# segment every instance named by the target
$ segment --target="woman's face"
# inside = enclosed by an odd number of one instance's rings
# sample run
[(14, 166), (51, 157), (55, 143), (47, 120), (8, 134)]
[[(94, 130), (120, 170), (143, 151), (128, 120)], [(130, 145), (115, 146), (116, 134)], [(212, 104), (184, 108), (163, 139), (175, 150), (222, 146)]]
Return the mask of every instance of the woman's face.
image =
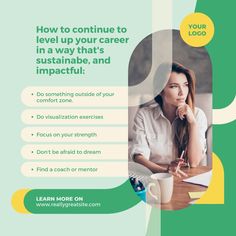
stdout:
[(188, 81), (186, 76), (182, 73), (171, 72), (169, 80), (166, 86), (162, 92), (161, 94), (163, 101), (163, 105), (168, 104), (168, 105), (172, 105), (176, 107), (181, 106), (179, 105), (185, 104), (186, 99), (188, 95), (189, 91)]

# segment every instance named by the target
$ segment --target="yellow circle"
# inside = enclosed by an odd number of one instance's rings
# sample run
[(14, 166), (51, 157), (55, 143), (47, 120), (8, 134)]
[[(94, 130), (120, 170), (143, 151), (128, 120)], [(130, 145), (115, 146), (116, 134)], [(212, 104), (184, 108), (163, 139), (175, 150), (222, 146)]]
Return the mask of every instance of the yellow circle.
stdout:
[(199, 47), (207, 45), (211, 40), (214, 34), (214, 25), (211, 19), (206, 15), (202, 13), (193, 13), (191, 14), (186, 16), (181, 23), (180, 28), (180, 34), (183, 40), (189, 45), (195, 47)]
[(17, 190), (13, 195), (11, 200), (12, 206), (15, 210), (19, 213), (29, 214), (30, 212), (25, 208), (24, 201), (25, 195), (31, 190), (29, 189), (19, 189), (21, 190)]

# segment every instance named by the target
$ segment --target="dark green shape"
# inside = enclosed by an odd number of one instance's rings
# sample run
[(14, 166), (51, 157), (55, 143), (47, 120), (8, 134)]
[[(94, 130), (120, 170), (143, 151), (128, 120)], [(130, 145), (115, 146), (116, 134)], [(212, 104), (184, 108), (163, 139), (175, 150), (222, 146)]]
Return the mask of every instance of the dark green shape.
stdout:
[(214, 36), (212, 40), (206, 47), (211, 59), (212, 64), (213, 80), (213, 108), (220, 108), (228, 106), (233, 100), (235, 95), (236, 81), (234, 74), (235, 66), (235, 55), (236, 51), (235, 42), (235, 30), (234, 23), (235, 16), (236, 2), (232, 0), (217, 1), (209, 0), (198, 0), (197, 3), (196, 12), (201, 12), (207, 15), (211, 18), (213, 22), (215, 27), (215, 31)]
[[(140, 198), (136, 194), (130, 184), (129, 179), (126, 182), (119, 186), (115, 188), (111, 189), (35, 189), (28, 192), (25, 197), (24, 202), (26, 209), (32, 213), (39, 214), (103, 214), (120, 212), (128, 209), (134, 206), (140, 202)], [(57, 197), (71, 197), (73, 200), (63, 201)], [(52, 201), (38, 201), (43, 198), (47, 197), (54, 200)], [(75, 197), (81, 197), (84, 199), (81, 201), (77, 201)], [(96, 205), (92, 207), (85, 204), (91, 204), (100, 204), (100, 206)], [(68, 205), (62, 205), (63, 203)]]
[[(212, 235), (216, 236), (227, 235), (233, 235), (235, 222), (235, 201), (236, 197), (235, 182), (235, 168), (236, 164), (235, 151), (235, 141), (236, 127), (235, 121), (228, 124), (213, 126), (213, 150), (219, 157), (223, 163), (225, 175), (225, 205), (194, 205), (184, 209), (175, 211), (162, 211), (162, 236), (169, 236), (176, 235), (187, 236)], [(201, 12), (207, 15), (213, 20), (215, 27), (215, 34), (213, 39), (206, 47), (212, 62), (213, 78), (213, 102), (214, 108), (219, 108), (227, 106), (231, 103), (235, 95), (235, 78), (234, 74), (236, 49), (235, 44), (234, 22), (236, 5), (236, 1), (230, 0), (219, 1), (207, 0), (198, 0), (195, 12)]]

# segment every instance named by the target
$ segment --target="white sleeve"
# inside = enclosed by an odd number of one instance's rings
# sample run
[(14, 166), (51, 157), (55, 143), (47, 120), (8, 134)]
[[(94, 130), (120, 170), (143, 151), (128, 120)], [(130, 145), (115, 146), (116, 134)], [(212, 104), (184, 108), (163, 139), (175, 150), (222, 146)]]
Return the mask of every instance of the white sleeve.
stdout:
[(144, 116), (143, 116), (141, 111), (139, 111), (136, 115), (134, 122), (134, 126), (133, 128), (134, 132), (134, 136), (131, 149), (130, 158), (133, 159), (133, 156), (136, 154), (140, 154), (144, 156), (148, 161), (149, 159), (150, 153), (150, 149), (147, 141), (145, 128), (144, 121)]
[(207, 149), (206, 135), (207, 127), (207, 119), (205, 114), (201, 109), (197, 108), (196, 117), (197, 124), (198, 126), (199, 134), (199, 138), (202, 148), (202, 153), (205, 154)]

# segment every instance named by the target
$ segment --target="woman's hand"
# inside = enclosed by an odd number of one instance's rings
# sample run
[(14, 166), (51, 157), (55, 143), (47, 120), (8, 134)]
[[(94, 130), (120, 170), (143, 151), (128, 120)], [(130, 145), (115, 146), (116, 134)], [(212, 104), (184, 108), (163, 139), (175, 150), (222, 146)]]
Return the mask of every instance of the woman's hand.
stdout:
[(168, 172), (175, 176), (180, 178), (183, 177), (188, 177), (188, 175), (180, 169), (182, 165), (183, 167), (184, 165), (184, 161), (183, 159), (179, 159), (179, 161), (172, 161), (168, 168)]
[(190, 125), (191, 124), (192, 124), (196, 122), (194, 115), (191, 109), (188, 104), (184, 104), (179, 106), (178, 107), (176, 111), (176, 114), (182, 121), (185, 117)]

